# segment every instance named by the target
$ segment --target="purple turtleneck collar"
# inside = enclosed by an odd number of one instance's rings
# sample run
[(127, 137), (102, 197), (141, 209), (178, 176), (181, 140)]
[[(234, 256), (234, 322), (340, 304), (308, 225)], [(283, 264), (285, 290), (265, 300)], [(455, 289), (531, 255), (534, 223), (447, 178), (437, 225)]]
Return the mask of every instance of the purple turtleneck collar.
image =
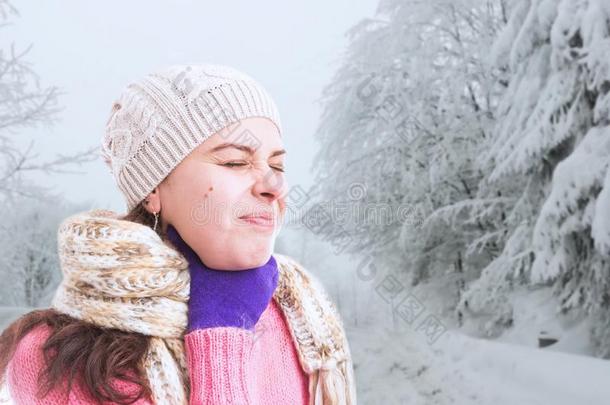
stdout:
[(196, 253), (180, 236), (173, 226), (169, 225), (167, 230), (168, 238), (185, 257), (189, 263), (189, 272), (191, 277), (189, 305), (189, 319), (188, 330), (225, 326), (231, 326), (254, 330), (254, 326), (262, 313), (268, 305), (277, 286), (279, 274), (276, 259), (271, 255), (268, 261), (260, 266), (243, 270), (219, 270), (211, 268), (205, 265)]

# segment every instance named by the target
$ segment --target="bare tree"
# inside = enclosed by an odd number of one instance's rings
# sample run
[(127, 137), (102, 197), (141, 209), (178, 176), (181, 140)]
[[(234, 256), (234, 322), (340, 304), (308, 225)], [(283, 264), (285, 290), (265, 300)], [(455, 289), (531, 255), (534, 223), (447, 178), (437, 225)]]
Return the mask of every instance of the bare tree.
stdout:
[[(26, 173), (41, 172), (49, 174), (70, 173), (80, 173), (69, 168), (98, 159), (98, 146), (69, 155), (58, 154), (48, 161), (41, 160), (36, 150), (34, 139), (24, 139), (23, 134), (24, 129), (53, 125), (62, 109), (59, 103), (60, 91), (56, 86), (44, 87), (26, 57), (33, 45), (20, 49), (11, 41), (6, 47), (0, 47), (0, 204), (2, 215), (0, 222), (0, 273), (5, 281), (0, 288), (0, 305), (25, 306), (30, 307), (47, 304), (60, 277), (56, 246), (56, 231), (62, 218), (80, 208), (65, 201), (50, 189), (33, 183), (25, 178)], [(10, 23), (10, 19), (19, 15), (16, 9), (8, 0), (0, 0), (0, 29), (5, 29)]]
[[(24, 187), (23, 174), (28, 172), (63, 173), (76, 173), (67, 167), (93, 161), (98, 157), (97, 146), (69, 155), (57, 154), (55, 158), (48, 161), (41, 161), (36, 153), (34, 140), (30, 140), (27, 146), (19, 146), (16, 137), (23, 129), (54, 123), (58, 114), (61, 110), (59, 103), (60, 90), (55, 86), (41, 87), (40, 79), (25, 57), (31, 49), (32, 44), (20, 51), (12, 41), (8, 46), (0, 49), (0, 198), (4, 200), (19, 195), (37, 198), (42, 187)], [(10, 24), (10, 18), (19, 14), (8, 0), (0, 0), (0, 30)]]

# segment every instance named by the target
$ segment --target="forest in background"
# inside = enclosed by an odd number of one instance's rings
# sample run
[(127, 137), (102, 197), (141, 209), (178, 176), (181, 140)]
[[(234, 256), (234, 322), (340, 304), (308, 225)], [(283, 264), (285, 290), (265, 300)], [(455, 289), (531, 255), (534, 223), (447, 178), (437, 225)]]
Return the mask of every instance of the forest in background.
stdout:
[[(320, 97), (323, 112), (316, 135), (321, 148), (312, 167), (317, 176), (316, 186), (310, 190), (293, 189), (291, 197), (301, 233), (306, 231), (329, 244), (328, 253), (356, 259), (357, 266), (335, 272), (337, 278), (358, 270), (356, 285), (358, 300), (366, 304), (375, 293), (391, 304), (383, 317), (409, 319), (427, 304), (418, 294), (435, 304), (436, 326), (458, 328), (478, 336), (494, 338), (515, 326), (515, 291), (535, 292), (552, 290), (557, 318), (590, 320), (590, 339), (596, 357), (610, 358), (610, 171), (610, 3), (600, 0), (488, 0), (381, 0), (376, 18), (363, 20), (349, 31), (350, 44), (334, 77)], [(379, 318), (358, 310), (352, 283), (337, 282), (333, 290), (351, 324), (375, 325)], [(316, 250), (302, 256), (313, 264)], [(304, 237), (299, 232), (289, 245), (293, 246)]]

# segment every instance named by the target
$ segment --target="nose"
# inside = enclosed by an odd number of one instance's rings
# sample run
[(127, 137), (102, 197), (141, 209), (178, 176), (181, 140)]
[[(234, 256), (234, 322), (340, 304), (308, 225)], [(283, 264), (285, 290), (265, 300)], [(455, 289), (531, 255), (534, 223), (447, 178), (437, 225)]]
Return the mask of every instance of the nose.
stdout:
[(267, 203), (271, 204), (276, 200), (284, 198), (285, 191), (287, 188), (286, 180), (283, 173), (277, 171), (267, 164), (262, 164), (257, 172), (256, 180), (252, 188), (253, 193), (258, 199), (263, 198)]

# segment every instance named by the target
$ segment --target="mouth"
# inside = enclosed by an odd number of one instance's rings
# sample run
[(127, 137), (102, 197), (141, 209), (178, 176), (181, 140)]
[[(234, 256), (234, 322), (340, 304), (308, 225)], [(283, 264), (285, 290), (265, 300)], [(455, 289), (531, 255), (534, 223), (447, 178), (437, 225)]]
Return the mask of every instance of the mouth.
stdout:
[(275, 222), (273, 214), (269, 213), (260, 213), (258, 214), (250, 214), (244, 215), (239, 217), (239, 219), (249, 224), (265, 228), (275, 228)]

